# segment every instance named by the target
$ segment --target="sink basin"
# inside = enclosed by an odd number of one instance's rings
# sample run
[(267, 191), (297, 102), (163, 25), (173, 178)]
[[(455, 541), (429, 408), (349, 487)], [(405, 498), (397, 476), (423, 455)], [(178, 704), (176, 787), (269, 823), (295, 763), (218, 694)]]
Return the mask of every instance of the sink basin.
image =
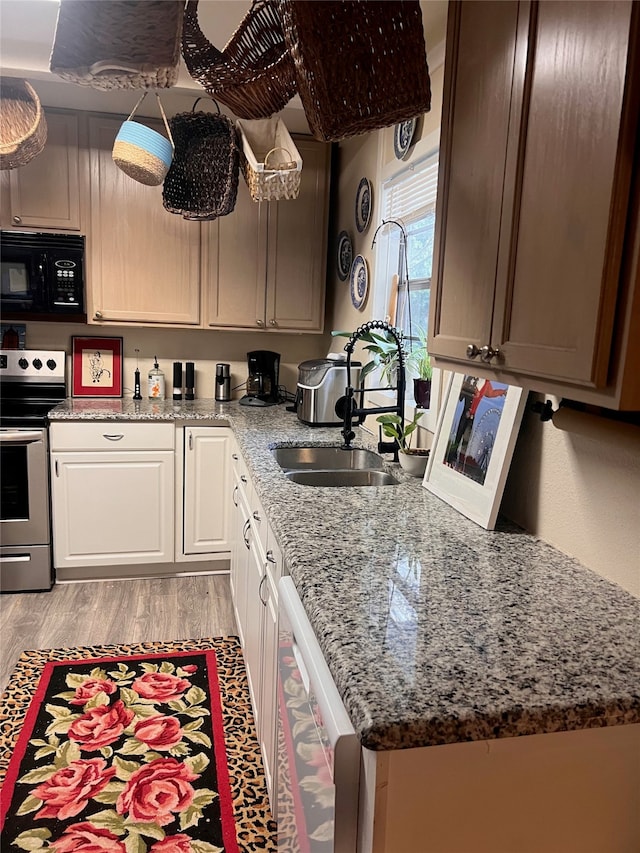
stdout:
[(312, 470), (295, 470), (286, 472), (287, 478), (294, 482), (304, 485), (320, 487), (374, 486), (393, 485), (398, 484), (398, 480), (390, 474), (381, 470), (359, 469)]
[(285, 471), (305, 471), (312, 470), (333, 471), (338, 470), (342, 471), (377, 470), (382, 471), (384, 467), (384, 460), (377, 453), (365, 449), (353, 448), (344, 450), (339, 447), (323, 446), (276, 447), (272, 452), (276, 460)]

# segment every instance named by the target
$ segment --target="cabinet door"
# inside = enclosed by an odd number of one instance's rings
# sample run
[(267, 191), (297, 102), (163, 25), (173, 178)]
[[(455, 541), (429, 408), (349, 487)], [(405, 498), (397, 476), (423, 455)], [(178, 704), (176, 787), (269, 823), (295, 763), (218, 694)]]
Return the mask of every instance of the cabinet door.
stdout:
[(492, 346), (500, 348), (504, 365), (511, 370), (597, 386), (606, 384), (631, 177), (633, 143), (638, 121), (638, 107), (628, 95), (634, 54), (630, 53), (631, 2), (562, 2), (545, 2), (523, 7), (519, 38), (522, 60), (517, 63), (513, 90), (519, 100), (525, 94), (521, 120), (514, 102), (515, 127), (523, 126), (523, 133), (513, 133), (510, 139), (497, 281)]
[(236, 528), (235, 537), (237, 543), (232, 564), (233, 584), (234, 593), (233, 598), (234, 609), (239, 637), (243, 649), (246, 644), (245, 634), (247, 618), (247, 590), (249, 578), (250, 543), (250, 512), (246, 496), (242, 487), (236, 482), (239, 486), (236, 496), (238, 503), (238, 511), (236, 515)]
[(461, 360), (466, 358), (466, 347), (471, 344), (479, 348), (489, 342), (493, 307), (500, 229), (500, 220), (509, 123), (518, 3), (507, 0), (499, 3), (487, 2), (451, 3), (447, 30), (446, 69), (438, 188), (429, 343), (429, 349), (435, 355)]
[(54, 563), (56, 568), (172, 562), (174, 554), (174, 451), (135, 452), (52, 453), (52, 490)]
[(266, 781), (273, 815), (277, 818), (276, 794), (274, 781), (277, 777), (276, 765), (277, 757), (277, 667), (278, 641), (278, 603), (277, 584), (282, 572), (282, 555), (274, 535), (269, 528), (268, 532), (267, 569), (267, 580), (264, 584), (261, 597), (264, 605), (263, 622), (262, 658), (263, 668), (262, 674), (261, 735), (261, 744)]
[(267, 221), (269, 205), (253, 202), (246, 185), (241, 175), (239, 184), (236, 205), (232, 213), (213, 222), (203, 225), (203, 285), (206, 289), (205, 308), (207, 325), (212, 326), (255, 329), (264, 328), (267, 248)]
[(263, 589), (266, 580), (265, 559), (257, 540), (251, 533), (251, 549), (248, 563), (246, 616), (243, 648), (248, 681), (251, 695), (258, 739), (262, 740), (263, 723), (261, 710), (262, 690), (262, 635), (264, 618)]
[[(195, 325), (199, 323), (200, 224), (169, 213), (162, 206), (162, 188), (146, 186), (132, 179), (116, 166), (112, 158), (113, 142), (122, 123), (122, 119), (90, 117), (91, 211), (91, 242), (89, 260), (91, 279), (89, 318), (93, 320)], [(145, 124), (153, 125), (162, 133), (163, 128), (145, 120)]]
[(48, 131), (46, 144), (42, 152), (25, 166), (11, 171), (9, 180), (10, 192), (10, 220), (7, 224), (14, 229), (45, 229), (69, 231), (81, 230), (80, 213), (80, 162), (78, 144), (78, 117), (75, 113), (61, 112), (47, 109), (45, 113)]
[(327, 240), (329, 169), (329, 147), (314, 140), (297, 137), (295, 141), (303, 161), (299, 199), (271, 202), (269, 206), (269, 222), (266, 321), (268, 330), (322, 331), (324, 324)]
[(230, 550), (228, 488), (229, 479), (228, 450), (228, 430), (217, 427), (185, 427), (184, 468), (183, 554), (195, 554), (225, 552)]

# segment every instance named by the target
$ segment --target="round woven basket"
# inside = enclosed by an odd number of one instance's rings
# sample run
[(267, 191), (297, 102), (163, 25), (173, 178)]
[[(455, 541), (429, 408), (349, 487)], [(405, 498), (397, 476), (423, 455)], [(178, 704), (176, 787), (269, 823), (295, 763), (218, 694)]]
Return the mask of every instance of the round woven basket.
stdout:
[(5, 78), (0, 83), (0, 170), (9, 170), (25, 165), (43, 150), (47, 137), (47, 125), (40, 101), (32, 86), (25, 80)]
[(127, 120), (122, 125), (115, 140), (112, 154), (114, 162), (125, 173), (140, 183), (151, 186), (160, 185), (164, 180), (172, 161), (173, 153), (171, 142), (165, 137), (151, 128), (133, 121)]

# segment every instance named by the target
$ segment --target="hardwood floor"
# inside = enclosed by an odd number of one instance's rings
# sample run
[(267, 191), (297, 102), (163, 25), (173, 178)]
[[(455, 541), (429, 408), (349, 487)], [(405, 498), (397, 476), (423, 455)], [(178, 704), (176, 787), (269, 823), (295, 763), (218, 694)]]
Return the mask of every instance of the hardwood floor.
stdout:
[(90, 583), (56, 584), (50, 592), (6, 594), (0, 595), (0, 692), (4, 690), (17, 659), (24, 650), (102, 644), (153, 641), (168, 641), (233, 635), (237, 633), (231, 598), (228, 575), (196, 575), (184, 577), (113, 581)]

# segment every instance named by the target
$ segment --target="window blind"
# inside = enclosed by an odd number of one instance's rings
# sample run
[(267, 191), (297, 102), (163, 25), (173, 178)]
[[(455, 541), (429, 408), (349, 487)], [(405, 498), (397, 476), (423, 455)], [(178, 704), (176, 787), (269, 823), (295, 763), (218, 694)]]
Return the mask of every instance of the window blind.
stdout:
[(438, 168), (438, 157), (437, 153), (428, 157), (413, 167), (405, 170), (383, 184), (383, 219), (393, 219), (400, 218), (406, 221), (422, 217), (427, 211), (435, 206), (437, 190)]

